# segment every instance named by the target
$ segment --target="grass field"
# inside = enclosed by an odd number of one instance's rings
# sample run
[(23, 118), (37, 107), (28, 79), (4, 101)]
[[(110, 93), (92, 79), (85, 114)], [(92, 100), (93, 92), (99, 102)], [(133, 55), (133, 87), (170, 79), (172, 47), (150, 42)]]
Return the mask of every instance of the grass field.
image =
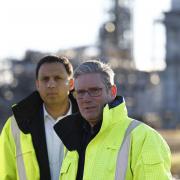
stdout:
[(162, 130), (164, 131), (159, 131), (161, 135), (165, 138), (170, 147), (172, 154), (172, 166), (171, 171), (174, 176), (178, 178), (176, 179), (180, 179), (180, 130)]

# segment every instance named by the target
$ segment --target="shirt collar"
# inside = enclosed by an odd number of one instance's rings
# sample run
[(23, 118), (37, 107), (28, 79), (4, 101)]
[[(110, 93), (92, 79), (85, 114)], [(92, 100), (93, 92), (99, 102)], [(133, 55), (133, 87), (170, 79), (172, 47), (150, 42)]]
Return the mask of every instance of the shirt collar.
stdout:
[(55, 124), (60, 120), (64, 118), (64, 117), (69, 115), (72, 114), (72, 104), (70, 100), (69, 101), (70, 106), (68, 111), (65, 115), (61, 116), (57, 117), (59, 118), (54, 119), (47, 111), (43, 102), (43, 106), (44, 118), (45, 121), (50, 120), (52, 120), (54, 123)]

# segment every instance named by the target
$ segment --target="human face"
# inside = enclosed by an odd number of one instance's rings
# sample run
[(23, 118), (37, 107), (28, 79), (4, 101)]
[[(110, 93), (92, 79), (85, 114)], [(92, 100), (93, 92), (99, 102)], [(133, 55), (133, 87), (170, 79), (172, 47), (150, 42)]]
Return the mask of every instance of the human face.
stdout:
[(46, 106), (56, 105), (60, 106), (64, 104), (64, 103), (68, 101), (68, 98), (69, 90), (73, 88), (73, 85), (69, 77), (63, 64), (59, 63), (46, 63), (42, 65), (39, 70), (38, 75), (36, 82), (36, 86), (39, 93), (44, 102)]
[[(83, 117), (88, 121), (91, 126), (94, 126), (102, 117), (103, 108), (105, 104), (112, 100), (112, 98), (111, 89), (107, 90), (103, 82), (100, 74), (96, 73), (95, 74), (89, 73), (90, 74), (86, 74), (78, 76), (75, 80), (75, 90), (77, 94), (77, 96), (76, 97), (80, 112)], [(89, 91), (89, 92), (94, 89), (96, 89), (101, 92), (96, 93), (96, 97), (92, 97), (90, 93), (86, 92)], [(85, 95), (81, 96), (79, 96), (83, 93)]]

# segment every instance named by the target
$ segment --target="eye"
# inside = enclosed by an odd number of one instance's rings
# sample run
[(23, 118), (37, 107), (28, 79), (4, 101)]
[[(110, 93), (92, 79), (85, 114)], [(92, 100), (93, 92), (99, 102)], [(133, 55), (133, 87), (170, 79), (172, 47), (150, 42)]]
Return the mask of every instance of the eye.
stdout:
[(49, 81), (49, 77), (43, 77), (39, 80), (46, 82)]
[(83, 96), (86, 92), (85, 90), (77, 90), (76, 93), (77, 91), (77, 95)]
[(91, 96), (93, 97), (101, 95), (102, 91), (102, 88), (90, 88), (88, 91)]

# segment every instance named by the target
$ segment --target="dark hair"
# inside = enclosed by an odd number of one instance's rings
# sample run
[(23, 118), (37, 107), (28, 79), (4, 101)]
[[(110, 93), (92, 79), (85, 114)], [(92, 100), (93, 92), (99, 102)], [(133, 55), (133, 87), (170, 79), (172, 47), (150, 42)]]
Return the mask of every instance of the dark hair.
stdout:
[(36, 80), (38, 77), (39, 70), (42, 65), (46, 63), (59, 63), (63, 64), (66, 70), (67, 73), (71, 78), (73, 74), (73, 69), (72, 65), (67, 57), (62, 56), (60, 57), (53, 55), (50, 55), (46, 56), (39, 60), (39, 61), (36, 67)]

